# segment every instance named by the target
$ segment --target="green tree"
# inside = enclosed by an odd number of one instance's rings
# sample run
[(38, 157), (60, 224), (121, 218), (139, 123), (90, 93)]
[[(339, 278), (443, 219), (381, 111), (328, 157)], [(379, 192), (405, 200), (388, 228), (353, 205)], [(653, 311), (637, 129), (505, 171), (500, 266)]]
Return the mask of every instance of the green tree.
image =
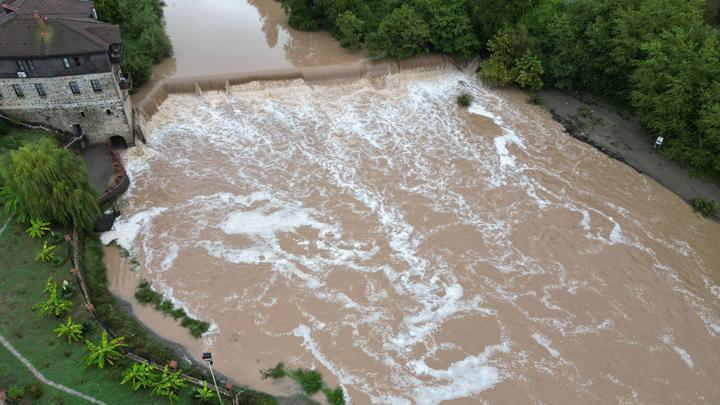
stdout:
[(85, 360), (85, 365), (87, 366), (94, 365), (102, 369), (107, 364), (114, 365), (116, 361), (122, 357), (120, 350), (121, 347), (127, 346), (124, 342), (124, 337), (118, 337), (109, 341), (107, 331), (103, 331), (100, 342), (95, 344), (86, 339), (86, 346), (89, 353)]
[(468, 0), (471, 10), (471, 15), (477, 31), (480, 36), (480, 40), (484, 43), (494, 36), (504, 27), (512, 26), (516, 23), (540, 1), (537, 0)]
[(156, 396), (166, 398), (172, 403), (179, 398), (178, 394), (183, 388), (187, 387), (187, 383), (184, 377), (181, 376), (181, 371), (179, 370), (175, 372), (170, 371), (169, 367), (165, 366), (159, 380), (152, 390), (152, 394)]
[(542, 64), (535, 54), (528, 50), (522, 57), (516, 60), (512, 72), (513, 80), (522, 87), (532, 90), (539, 90), (543, 85), (542, 78), (544, 71)]
[(282, 8), (288, 15), (288, 23), (291, 27), (299, 30), (314, 31), (321, 29), (322, 27), (319, 17), (315, 12), (312, 0), (282, 0)]
[(372, 34), (368, 37), (367, 46), (372, 56), (387, 56), (395, 58), (404, 58), (422, 53), (427, 52), (431, 38), (430, 29), (428, 25), (409, 3), (405, 3), (383, 19), (377, 31)]
[(671, 144), (673, 138), (695, 136), (697, 122), (699, 118), (703, 93), (720, 76), (720, 53), (717, 46), (717, 37), (707, 35), (702, 26), (698, 26), (691, 30), (687, 31), (679, 27), (675, 27), (664, 33), (658, 38), (643, 45), (642, 49), (648, 55), (637, 63), (637, 68), (631, 78), (633, 86), (631, 101), (641, 122), (654, 132), (667, 137)]
[(146, 361), (142, 363), (135, 363), (123, 373), (123, 378), (120, 384), (124, 384), (130, 382), (133, 390), (135, 391), (142, 389), (153, 387), (158, 381), (158, 377), (154, 367)]
[(90, 186), (82, 159), (67, 150), (58, 147), (48, 140), (26, 145), (6, 155), (0, 162), (0, 177), (5, 185), (17, 198), (17, 204), (21, 206), (20, 210), (35, 218), (46, 218), (52, 222), (67, 226), (71, 224), (83, 231), (91, 231), (96, 218), (100, 213), (96, 194)]
[(82, 336), (83, 330), (83, 325), (78, 323), (73, 323), (72, 317), (68, 317), (66, 324), (60, 324), (57, 328), (53, 330), (57, 335), (57, 337), (66, 337), (68, 343), (78, 342)]
[(337, 35), (340, 41), (340, 45), (351, 50), (360, 50), (363, 32), (363, 22), (351, 11), (346, 11), (338, 15), (335, 23), (337, 27), (338, 33)]
[(430, 33), (430, 41), (434, 49), (441, 52), (459, 55), (462, 59), (468, 59), (479, 50), (480, 44), (473, 30), (472, 24), (463, 0), (415, 0), (414, 6), (428, 24)]

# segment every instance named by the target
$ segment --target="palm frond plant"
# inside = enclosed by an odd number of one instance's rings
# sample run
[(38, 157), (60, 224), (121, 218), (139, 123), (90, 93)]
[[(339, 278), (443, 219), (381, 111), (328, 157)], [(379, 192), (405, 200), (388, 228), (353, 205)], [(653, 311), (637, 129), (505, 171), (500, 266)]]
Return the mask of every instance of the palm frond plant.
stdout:
[(124, 384), (130, 382), (133, 390), (136, 391), (139, 389), (149, 388), (154, 386), (158, 381), (158, 377), (153, 366), (146, 362), (141, 363), (135, 363), (123, 373), (123, 378), (120, 384)]
[(37, 255), (35, 260), (39, 262), (50, 262), (55, 260), (56, 256), (54, 252), (57, 247), (53, 245), (49, 245), (45, 240), (43, 246), (41, 250)]
[(60, 324), (57, 328), (53, 330), (57, 335), (57, 337), (66, 337), (68, 343), (78, 342), (81, 338), (83, 333), (83, 324), (73, 322), (71, 315), (65, 324)]
[(50, 223), (45, 221), (41, 219), (31, 219), (30, 221), (31, 225), (26, 231), (29, 236), (34, 239), (39, 239), (43, 238), (48, 231), (50, 231), (50, 226), (49, 228)]
[(33, 310), (39, 310), (40, 315), (44, 315), (50, 313), (60, 318), (72, 309), (72, 302), (68, 300), (59, 297), (57, 291), (57, 285), (54, 280), (50, 277), (47, 282), (43, 292), (49, 293), (48, 299), (37, 304), (32, 307)]
[(152, 390), (152, 394), (156, 396), (166, 398), (172, 403), (179, 398), (178, 392), (187, 386), (187, 383), (184, 377), (181, 376), (181, 371), (179, 370), (175, 372), (170, 371), (169, 367), (165, 366), (158, 382)]
[(208, 386), (207, 382), (205, 380), (202, 387), (196, 388), (194, 397), (200, 401), (198, 402), (204, 403), (208, 403), (215, 402), (216, 394), (214, 390)]
[(49, 277), (46, 283), (45, 287), (43, 291), (45, 293), (52, 294), (53, 291), (57, 292), (57, 284), (52, 277)]
[(88, 356), (85, 359), (85, 365), (88, 366), (94, 365), (102, 369), (107, 364), (114, 365), (116, 361), (122, 357), (122, 354), (119, 349), (128, 345), (124, 343), (124, 337), (120, 337), (110, 340), (109, 341), (107, 331), (103, 331), (100, 342), (95, 344), (86, 339), (86, 346), (89, 352)]

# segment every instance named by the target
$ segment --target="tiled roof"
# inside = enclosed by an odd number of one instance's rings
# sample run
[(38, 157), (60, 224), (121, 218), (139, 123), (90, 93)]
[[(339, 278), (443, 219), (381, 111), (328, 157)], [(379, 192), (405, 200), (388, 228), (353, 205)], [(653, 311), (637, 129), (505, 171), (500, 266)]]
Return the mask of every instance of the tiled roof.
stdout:
[(91, 1), (77, 0), (16, 0), (9, 4), (19, 10), (6, 14), (0, 14), (0, 58), (17, 57), (35, 57), (77, 54), (108, 51), (110, 44), (121, 42), (119, 27), (89, 18), (93, 5)]

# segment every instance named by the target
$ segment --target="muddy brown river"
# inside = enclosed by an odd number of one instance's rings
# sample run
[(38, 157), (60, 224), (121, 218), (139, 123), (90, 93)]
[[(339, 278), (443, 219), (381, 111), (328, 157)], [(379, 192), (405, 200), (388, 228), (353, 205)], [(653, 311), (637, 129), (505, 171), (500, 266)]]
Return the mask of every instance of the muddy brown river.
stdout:
[[(595, 403), (714, 403), (720, 395), (720, 225), (697, 216), (686, 203), (653, 180), (567, 136), (542, 108), (527, 104), (523, 93), (489, 88), (467, 72), (450, 66), (431, 69), (398, 71), (385, 77), (330, 84), (310, 84), (303, 81), (256, 82), (202, 95), (172, 94), (146, 124), (148, 144), (130, 149), (123, 156), (132, 180), (114, 230), (102, 236), (128, 249), (141, 265), (132, 272), (114, 249), (106, 249), (111, 285), (116, 294), (129, 298), (138, 279), (145, 278), (196, 317), (212, 322), (212, 329), (199, 341), (156, 311), (133, 305), (140, 319), (158, 334), (183, 345), (197, 358), (204, 349), (215, 353), (217, 369), (235, 381), (278, 394), (297, 393), (297, 386), (261, 380), (259, 371), (281, 361), (292, 367), (319, 368), (329, 385), (342, 385), (348, 401), (356, 404)], [(458, 108), (454, 98), (464, 90), (476, 100), (467, 111)], [(282, 27), (276, 41), (294, 33)]]

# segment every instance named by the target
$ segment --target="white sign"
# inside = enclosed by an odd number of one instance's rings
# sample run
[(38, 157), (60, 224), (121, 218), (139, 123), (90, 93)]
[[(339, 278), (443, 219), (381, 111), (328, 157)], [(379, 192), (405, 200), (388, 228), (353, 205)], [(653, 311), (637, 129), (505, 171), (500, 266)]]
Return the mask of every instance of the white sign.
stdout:
[(27, 74), (26, 73), (21, 71), (22, 72), (17, 72), (18, 79), (19, 78), (27, 78)]

